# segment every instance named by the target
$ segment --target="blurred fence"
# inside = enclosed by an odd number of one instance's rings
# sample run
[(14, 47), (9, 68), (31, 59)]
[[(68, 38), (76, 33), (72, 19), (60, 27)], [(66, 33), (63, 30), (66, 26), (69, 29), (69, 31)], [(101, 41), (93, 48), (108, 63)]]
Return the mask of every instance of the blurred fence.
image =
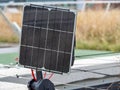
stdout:
[(58, 6), (62, 5), (63, 6), (67, 6), (65, 5), (73, 7), (79, 10), (85, 10), (87, 6), (88, 7), (91, 7), (97, 5), (97, 7), (100, 6), (101, 3), (106, 9), (107, 10), (109, 10), (111, 6), (116, 6), (120, 7), (120, 1), (118, 0), (104, 1), (94, 1), (96, 0), (88, 1), (81, 0), (80, 2), (80, 0), (76, 1), (58, 1), (52, 0), (51, 2), (47, 1), (46, 3), (45, 1), (43, 2), (42, 0), (39, 2), (32, 1), (26, 2), (11, 2), (5, 3), (7, 2), (3, 3), (5, 2), (1, 3), (0, 2), (0, 6), (4, 7), (7, 6), (22, 6), (26, 4), (26, 3), (30, 4), (28, 3), (43, 5), (51, 5)]

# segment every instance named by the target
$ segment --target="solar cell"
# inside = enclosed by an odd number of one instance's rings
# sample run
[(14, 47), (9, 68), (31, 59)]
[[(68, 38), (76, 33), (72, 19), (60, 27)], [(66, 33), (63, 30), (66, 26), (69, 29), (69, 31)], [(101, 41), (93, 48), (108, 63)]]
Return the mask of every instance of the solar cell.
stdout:
[(33, 32), (34, 28), (33, 27), (25, 26), (23, 26), (22, 28), (23, 32), (22, 30), (22, 35), (21, 44), (23, 45), (27, 45), (32, 46), (33, 36), (33, 34), (34, 30)]
[(44, 55), (44, 50), (36, 48), (34, 48), (33, 51), (33, 55), (31, 63), (32, 65), (30, 66), (41, 68), (43, 67), (43, 63)]
[(37, 8), (36, 17), (36, 21), (34, 22), (36, 22), (35, 26), (38, 27), (40, 27), (47, 28), (48, 20), (48, 9), (47, 9), (43, 7), (41, 8)]
[(47, 44), (46, 48), (48, 49), (57, 50), (58, 49), (59, 35), (60, 33), (56, 31), (53, 31), (49, 30), (48, 33), (47, 40)]
[(24, 65), (30, 66), (31, 62), (32, 50), (32, 48), (24, 46), (19, 47), (21, 48), (20, 58), (20, 62), (23, 66)]
[(54, 7), (40, 6), (32, 5), (28, 5), (24, 7), (23, 21), (22, 28), (21, 44), (20, 51), (20, 61), (19, 59), (20, 64), (24, 65), (25, 67), (34, 68), (40, 69), (48, 71), (55, 72), (65, 73), (69, 72), (73, 57), (74, 53), (73, 54), (75, 31), (74, 32), (75, 17), (75, 13), (67, 9), (62, 9)]
[(73, 31), (74, 27), (74, 23), (75, 15), (73, 12), (66, 11), (68, 12), (63, 12), (62, 25), (62, 30), (69, 32), (73, 32), (74, 30)]
[(23, 17), (24, 17), (23, 21), (23, 25), (27, 25), (34, 26), (35, 22), (35, 20), (36, 8), (28, 6), (25, 6), (24, 10), (24, 14)]
[(46, 34), (46, 29), (36, 28), (35, 29), (34, 34), (34, 38), (33, 45), (34, 47), (45, 48), (45, 42), (46, 36), (45, 38)]
[(62, 14), (63, 12), (56, 9), (54, 9), (56, 10), (52, 9), (49, 14), (49, 27), (50, 29), (61, 30), (61, 25), (62, 19), (61, 21), (62, 18)]

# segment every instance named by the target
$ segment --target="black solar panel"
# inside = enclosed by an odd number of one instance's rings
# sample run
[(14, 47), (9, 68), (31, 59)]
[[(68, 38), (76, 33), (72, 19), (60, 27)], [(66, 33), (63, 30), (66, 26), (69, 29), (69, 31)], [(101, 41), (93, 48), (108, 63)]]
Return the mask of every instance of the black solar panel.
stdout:
[(69, 72), (71, 64), (72, 64), (73, 54), (75, 31), (74, 32), (75, 13), (67, 9), (63, 9), (51, 7), (41, 6), (32, 5), (28, 5), (24, 7), (23, 21), (22, 30), (21, 44), (20, 49), (20, 58), (19, 62), (26, 67), (39, 69), (54, 72), (58, 72), (65, 73)]

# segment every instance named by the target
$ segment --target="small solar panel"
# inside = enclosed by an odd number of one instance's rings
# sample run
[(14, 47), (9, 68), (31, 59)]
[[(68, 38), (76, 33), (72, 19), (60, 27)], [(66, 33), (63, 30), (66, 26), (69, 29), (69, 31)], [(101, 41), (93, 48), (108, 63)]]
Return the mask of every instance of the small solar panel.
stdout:
[(71, 11), (68, 9), (64, 9), (53, 7), (42, 6), (34, 5), (28, 5), (24, 7), (23, 21), (22, 26), (22, 32), (20, 50), (20, 55), (19, 60), (20, 64), (25, 66), (26, 67), (38, 69), (47, 71), (64, 73), (68, 73), (72, 64), (74, 45), (75, 29), (74, 31), (75, 17), (75, 13)]

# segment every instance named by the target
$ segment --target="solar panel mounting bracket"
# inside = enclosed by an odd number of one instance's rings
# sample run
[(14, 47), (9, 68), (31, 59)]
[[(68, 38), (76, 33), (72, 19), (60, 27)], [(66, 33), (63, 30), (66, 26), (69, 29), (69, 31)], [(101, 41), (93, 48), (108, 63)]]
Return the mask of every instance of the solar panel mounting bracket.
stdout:
[(47, 6), (43, 5), (45, 6), (42, 5), (30, 4), (30, 6), (38, 7), (42, 7), (51, 9), (55, 10), (53, 9), (57, 10), (56, 9), (58, 10), (65, 11), (70, 11), (70, 9), (66, 8), (66, 9), (58, 7), (52, 6)]

